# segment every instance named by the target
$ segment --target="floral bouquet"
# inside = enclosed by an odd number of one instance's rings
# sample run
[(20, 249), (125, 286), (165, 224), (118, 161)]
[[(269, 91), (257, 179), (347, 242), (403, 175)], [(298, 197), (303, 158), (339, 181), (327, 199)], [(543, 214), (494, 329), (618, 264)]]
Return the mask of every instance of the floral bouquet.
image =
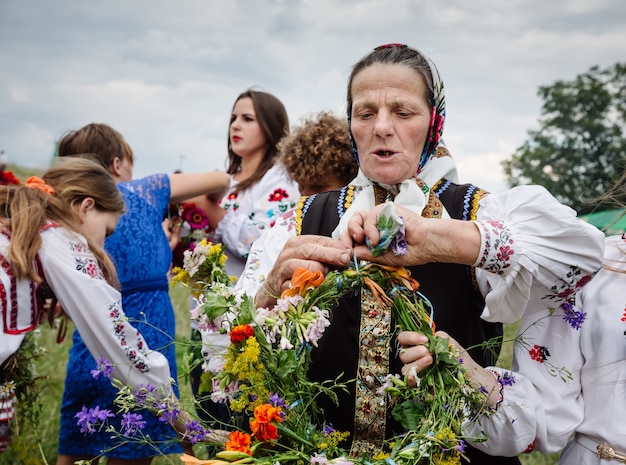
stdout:
[(180, 219), (181, 225), (180, 238), (181, 240), (173, 252), (173, 262), (174, 266), (183, 267), (184, 252), (188, 250), (193, 251), (197, 244), (201, 241), (207, 239), (211, 231), (208, 217), (204, 211), (193, 203), (181, 203), (177, 208), (176, 216)]
[[(172, 270), (172, 284), (182, 283), (188, 287), (192, 295), (198, 299), (214, 297), (219, 289), (232, 284), (234, 280), (226, 272), (224, 266), (226, 262), (227, 258), (224, 253), (222, 244), (214, 244), (205, 238), (199, 241), (194, 247), (187, 250), (183, 253), (182, 263), (182, 267), (175, 266)], [(214, 292), (205, 294), (206, 288), (212, 288)]]
[[(234, 296), (220, 281), (206, 287), (201, 306), (191, 315), (208, 331), (227, 333), (229, 339), (217, 363), (212, 360), (204, 361), (212, 382), (211, 400), (229, 403), (231, 410), (249, 419), (249, 428), (231, 432), (223, 448), (213, 459), (205, 462), (183, 454), (182, 462), (218, 465), (228, 463), (291, 463), (444, 464), (459, 463), (465, 447), (461, 424), (472, 414), (486, 411), (487, 393), (473, 388), (455, 350), (444, 339), (434, 335), (433, 310), (428, 300), (418, 292), (419, 285), (406, 269), (372, 264), (330, 272), (325, 276), (299, 268), (293, 275), (291, 288), (283, 293), (273, 309), (255, 309), (249, 296)], [(316, 407), (316, 397), (325, 395), (336, 401), (338, 391), (346, 389), (353, 380), (336, 379), (321, 383), (310, 382), (307, 377), (312, 351), (330, 323), (330, 312), (344, 293), (367, 288), (381, 305), (391, 306), (398, 323), (398, 330), (421, 331), (429, 336), (429, 348), (434, 356), (435, 364), (420, 373), (409, 373), (404, 376), (388, 374), (383, 388), (390, 401), (392, 415), (407, 433), (390, 439), (379, 453), (372, 457), (351, 457), (344, 447), (350, 433), (335, 430), (324, 421), (323, 413)], [(418, 381), (415, 387), (409, 385), (409, 376), (415, 376)]]

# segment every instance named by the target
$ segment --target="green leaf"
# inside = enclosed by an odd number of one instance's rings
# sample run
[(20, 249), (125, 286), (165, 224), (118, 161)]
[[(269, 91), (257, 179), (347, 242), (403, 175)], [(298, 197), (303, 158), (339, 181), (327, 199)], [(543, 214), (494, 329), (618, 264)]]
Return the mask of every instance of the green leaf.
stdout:
[(421, 419), (423, 416), (425, 411), (425, 407), (423, 403), (418, 401), (405, 401), (393, 407), (392, 414), (393, 418), (399, 422), (405, 430), (418, 430), (420, 427)]

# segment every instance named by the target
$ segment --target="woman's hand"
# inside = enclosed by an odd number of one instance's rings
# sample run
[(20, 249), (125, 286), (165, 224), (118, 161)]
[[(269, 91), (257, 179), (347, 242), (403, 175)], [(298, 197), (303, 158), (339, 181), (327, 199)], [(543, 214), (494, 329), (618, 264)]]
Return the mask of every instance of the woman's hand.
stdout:
[(304, 268), (314, 272), (319, 271), (326, 274), (331, 266), (342, 267), (348, 264), (352, 256), (352, 250), (350, 246), (342, 242), (324, 236), (305, 235), (290, 238), (285, 245), (267, 277), (263, 286), (256, 294), (255, 301), (256, 306), (270, 308), (276, 303), (277, 299), (283, 291), (289, 288), (292, 275), (297, 268)]
[(170, 246), (171, 250), (174, 251), (180, 242), (180, 235), (182, 224), (182, 220), (178, 217), (174, 217), (172, 218), (167, 218), (163, 220), (162, 225), (165, 234)]
[[(435, 363), (432, 354), (426, 346), (428, 339), (424, 334), (416, 332), (404, 331), (398, 334), (397, 341), (401, 348), (398, 355), (399, 359), (404, 363), (402, 370), (403, 375), (409, 374), (408, 384), (412, 387), (417, 386), (415, 375)], [(470, 382), (474, 388), (483, 390), (489, 394), (487, 404), (491, 406), (496, 405), (499, 399), (500, 393), (498, 382), (493, 374), (478, 364), (454, 338), (444, 331), (436, 331), (435, 336), (447, 339), (449, 344), (453, 346), (462, 356), (462, 364), (469, 376)]]
[(403, 218), (405, 225), (405, 237), (407, 244), (407, 252), (403, 255), (394, 255), (390, 250), (377, 257), (373, 256), (365, 241), (367, 237), (373, 247), (377, 245), (380, 239), (378, 228), (378, 220), (380, 212), (384, 205), (379, 205), (367, 212), (363, 211), (355, 212), (349, 221), (347, 230), (342, 235), (341, 240), (346, 241), (351, 240), (356, 244), (355, 248), (356, 256), (360, 259), (393, 266), (407, 266), (420, 265), (432, 262), (454, 263), (472, 265), (476, 262), (480, 251), (481, 241), (480, 233), (474, 222), (449, 219), (443, 219), (425, 218), (401, 206), (396, 204), (397, 213)]
[(428, 339), (424, 334), (410, 331), (404, 331), (399, 333), (397, 340), (400, 347), (398, 357), (404, 364), (401, 371), (403, 375), (409, 374), (408, 382), (410, 387), (415, 387), (417, 384), (415, 377), (419, 372), (433, 364), (434, 360), (432, 354), (426, 346)]

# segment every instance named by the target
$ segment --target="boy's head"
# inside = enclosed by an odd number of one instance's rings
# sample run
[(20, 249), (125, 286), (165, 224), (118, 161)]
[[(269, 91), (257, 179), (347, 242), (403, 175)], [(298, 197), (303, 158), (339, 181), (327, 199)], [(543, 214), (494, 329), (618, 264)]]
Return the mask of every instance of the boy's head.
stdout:
[(299, 186), (300, 194), (306, 196), (340, 188), (346, 185), (357, 176), (358, 166), (353, 155), (348, 133), (348, 129), (346, 121), (328, 112), (319, 112), (316, 117), (307, 119), (279, 142), (279, 162), (283, 164), (289, 175)]

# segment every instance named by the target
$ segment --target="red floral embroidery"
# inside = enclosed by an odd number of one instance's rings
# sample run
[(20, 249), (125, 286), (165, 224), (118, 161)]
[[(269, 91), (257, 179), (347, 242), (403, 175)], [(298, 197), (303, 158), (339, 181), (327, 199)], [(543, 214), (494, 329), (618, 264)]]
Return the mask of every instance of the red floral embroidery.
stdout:
[(237, 192), (233, 192), (229, 194), (227, 198), (229, 200), (233, 200), (237, 198), (238, 197), (238, 193)]
[(588, 275), (587, 275), (583, 277), (576, 283), (576, 287), (579, 288), (580, 288), (586, 285), (592, 278), (592, 276)]
[(501, 246), (497, 255), (497, 259), (500, 261), (509, 261), (511, 256), (515, 253), (513, 249), (509, 246), (503, 246), (502, 248)]
[(98, 267), (93, 263), (89, 263), (85, 268), (86, 273), (91, 277), (97, 277), (98, 275)]
[(540, 363), (544, 363), (550, 355), (549, 351), (548, 351), (547, 347), (541, 346), (536, 344), (528, 351), (532, 359)]
[(533, 451), (535, 446), (535, 441), (534, 441), (530, 444), (529, 444), (524, 452), (525, 453), (529, 453)]
[(626, 309), (625, 307), (623, 315), (621, 319), (621, 321), (626, 323)]
[(289, 196), (286, 190), (279, 188), (278, 188), (271, 194), (270, 195), (268, 199), (271, 202), (277, 202), (289, 197)]

